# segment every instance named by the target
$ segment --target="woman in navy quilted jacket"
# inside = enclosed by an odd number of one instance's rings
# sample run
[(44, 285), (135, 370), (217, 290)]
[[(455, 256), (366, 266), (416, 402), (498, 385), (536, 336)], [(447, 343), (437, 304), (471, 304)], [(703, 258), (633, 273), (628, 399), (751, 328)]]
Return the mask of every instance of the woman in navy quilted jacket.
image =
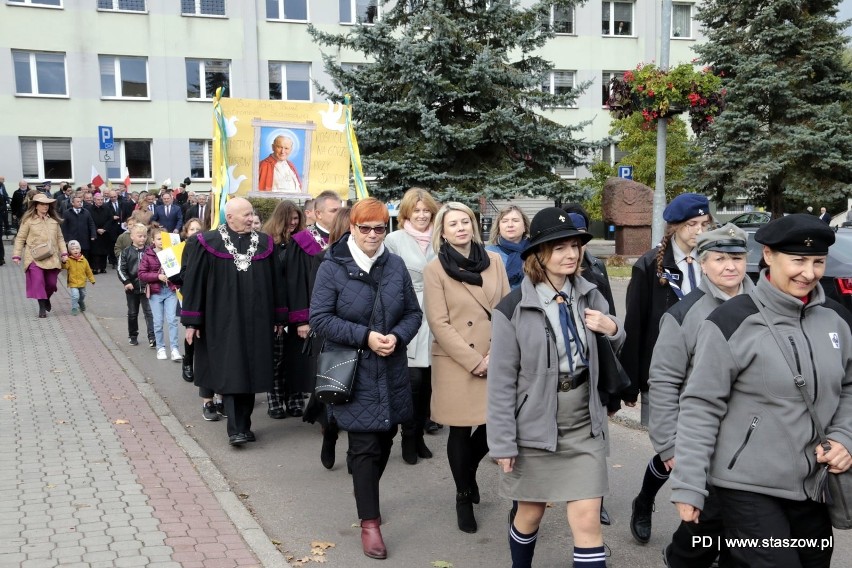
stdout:
[(380, 530), (379, 482), (388, 460), (393, 440), (400, 424), (413, 419), (413, 407), (408, 372), (407, 345), (419, 331), (422, 314), (409, 274), (402, 259), (387, 251), (383, 243), (389, 220), (387, 207), (373, 197), (356, 202), (350, 212), (350, 231), (330, 246), (317, 274), (310, 307), (310, 326), (315, 333), (325, 340), (325, 349), (360, 348), (361, 352), (350, 402), (340, 405), (329, 405), (328, 413), (349, 436), (349, 463), (351, 467), (357, 511), (361, 522), (363, 551), (368, 557), (382, 559), (388, 555)]

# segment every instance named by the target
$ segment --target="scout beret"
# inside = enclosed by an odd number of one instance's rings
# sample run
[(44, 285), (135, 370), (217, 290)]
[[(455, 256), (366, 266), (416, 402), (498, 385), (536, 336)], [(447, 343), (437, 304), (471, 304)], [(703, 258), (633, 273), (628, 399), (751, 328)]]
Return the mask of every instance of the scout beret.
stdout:
[(680, 223), (692, 218), (710, 214), (709, 201), (707, 197), (703, 195), (694, 193), (683, 193), (674, 198), (665, 209), (663, 213), (664, 220), (668, 223)]
[(831, 228), (817, 217), (807, 214), (792, 214), (774, 220), (760, 228), (756, 233), (754, 238), (757, 242), (767, 246), (776, 251), (789, 254), (811, 256), (828, 254), (828, 249), (835, 241), (835, 233)]
[(696, 242), (699, 254), (705, 251), (715, 251), (733, 253), (747, 253), (747, 235), (742, 229), (730, 223), (711, 231), (706, 231), (697, 236)]
[(568, 216), (570, 220), (575, 227), (580, 230), (587, 230), (586, 222), (583, 216), (578, 213), (570, 213), (569, 211)]

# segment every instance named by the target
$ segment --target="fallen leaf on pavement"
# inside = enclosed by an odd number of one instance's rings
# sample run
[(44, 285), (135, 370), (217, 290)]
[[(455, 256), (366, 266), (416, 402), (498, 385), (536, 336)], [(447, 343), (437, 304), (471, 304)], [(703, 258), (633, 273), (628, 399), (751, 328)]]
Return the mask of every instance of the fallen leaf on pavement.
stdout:
[(317, 563), (326, 563), (327, 560), (326, 557), (319, 556), (314, 558), (313, 557), (313, 561)]
[(281, 542), (275, 539), (271, 539), (271, 543), (275, 545), (280, 545), (281, 543)]
[(334, 543), (321, 541), (311, 541), (311, 548), (318, 548), (322, 550), (325, 550), (329, 548), (333, 548), (336, 546)]
[(16, 399), (16, 395), (12, 394), (5, 394), (3, 397), (4, 400), (14, 400)]
[(59, 424), (65, 424), (68, 423), (64, 420), (57, 420), (56, 423)]
[(114, 421), (114, 424), (121, 425), (125, 424), (129, 424), (129, 421), (124, 419), (118, 419)]
[(249, 495), (244, 493), (241, 493), (237, 496), (241, 499), (245, 499), (249, 498)]
[(453, 564), (451, 562), (439, 560), (438, 561), (434, 561), (430, 564), (435, 568), (453, 568)]

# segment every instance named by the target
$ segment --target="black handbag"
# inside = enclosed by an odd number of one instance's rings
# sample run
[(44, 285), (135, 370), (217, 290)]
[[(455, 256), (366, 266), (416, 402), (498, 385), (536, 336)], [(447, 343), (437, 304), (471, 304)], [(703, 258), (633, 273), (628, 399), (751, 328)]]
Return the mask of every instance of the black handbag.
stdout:
[[(852, 468), (841, 474), (830, 473), (828, 464), (817, 464), (818, 468), (814, 493), (810, 496), (813, 501), (825, 503), (828, 510), (831, 524), (835, 529), (844, 530), (852, 530)], [(793, 375), (793, 380), (806, 405), (812, 421), (820, 440), (820, 444), (825, 451), (829, 451), (831, 447), (824, 430), (807, 391), (805, 380), (794, 367), (790, 354), (786, 349), (775, 327), (770, 321), (759, 301), (755, 300), (755, 304), (763, 316)]]
[(598, 390), (612, 395), (616, 395), (620, 393), (631, 385), (630, 378), (624, 370), (613, 349), (610, 341), (603, 335), (599, 333), (595, 333), (597, 346), (598, 362)]
[[(353, 388), (359, 360), (363, 350), (359, 348), (327, 349), (324, 339), (317, 360), (317, 366), (316, 383), (314, 391), (316, 398), (324, 404), (329, 405), (334, 404), (339, 405), (349, 402)], [(368, 326), (371, 327), (381, 293), (381, 286), (377, 285), (376, 296)]]

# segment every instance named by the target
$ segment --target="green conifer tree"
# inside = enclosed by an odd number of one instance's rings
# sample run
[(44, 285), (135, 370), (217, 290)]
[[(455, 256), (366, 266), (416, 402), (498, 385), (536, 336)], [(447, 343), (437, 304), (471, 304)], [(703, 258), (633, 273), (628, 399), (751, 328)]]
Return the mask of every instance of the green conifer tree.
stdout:
[[(552, 172), (555, 166), (576, 167), (584, 164), (597, 145), (577, 138), (587, 123), (564, 126), (542, 115), (544, 108), (572, 106), (580, 88), (568, 94), (551, 94), (542, 90), (543, 78), (553, 66), (535, 53), (554, 35), (548, 25), (551, 6), (572, 6), (571, 0), (541, 0), (526, 8), (508, 0), (400, 0), (395, 2), (381, 1), (381, 17), (372, 25), (356, 25), (347, 34), (329, 34), (311, 26), (310, 33), (324, 48), (324, 62), (336, 90), (318, 89), (324, 95), (340, 101), (344, 92), (352, 95), (354, 120), (366, 174), (377, 177), (371, 190), (381, 198), (397, 198), (411, 185), (422, 185), (436, 192), (437, 197), (475, 203), (479, 197), (504, 198), (519, 195), (547, 195), (565, 200), (580, 197), (578, 188)], [(362, 53), (370, 63), (357, 66), (341, 65), (341, 53)]]
[(842, 110), (852, 94), (843, 60), (845, 39), (841, 34), (847, 23), (834, 20), (839, 0), (767, 0), (760, 2), (745, 2), (741, 0), (704, 0), (696, 17), (703, 25), (708, 41), (695, 47), (702, 60), (723, 76), (723, 83), (727, 90), (725, 110), (706, 134), (699, 138), (704, 154), (693, 174), (702, 189), (719, 201), (727, 201), (743, 193), (768, 208), (774, 216), (805, 203), (817, 206), (841, 200), (852, 191), (852, 118)]

